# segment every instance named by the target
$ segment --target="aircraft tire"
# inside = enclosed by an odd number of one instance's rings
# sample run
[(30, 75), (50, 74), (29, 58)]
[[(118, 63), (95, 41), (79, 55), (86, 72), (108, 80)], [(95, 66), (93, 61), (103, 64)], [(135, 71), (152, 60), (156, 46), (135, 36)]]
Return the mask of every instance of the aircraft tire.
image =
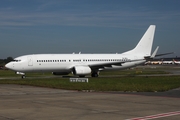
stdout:
[(21, 78), (24, 79), (27, 77), (24, 75), (22, 75)]
[(98, 73), (96, 72), (94, 72), (90, 75), (93, 77), (98, 77)]

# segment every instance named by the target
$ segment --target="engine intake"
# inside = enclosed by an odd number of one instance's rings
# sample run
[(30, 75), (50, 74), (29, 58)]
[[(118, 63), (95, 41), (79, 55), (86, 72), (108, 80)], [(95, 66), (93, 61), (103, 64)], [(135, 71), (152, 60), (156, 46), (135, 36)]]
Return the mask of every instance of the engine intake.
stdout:
[(91, 68), (88, 66), (75, 66), (73, 70), (73, 74), (76, 75), (86, 75), (91, 73)]

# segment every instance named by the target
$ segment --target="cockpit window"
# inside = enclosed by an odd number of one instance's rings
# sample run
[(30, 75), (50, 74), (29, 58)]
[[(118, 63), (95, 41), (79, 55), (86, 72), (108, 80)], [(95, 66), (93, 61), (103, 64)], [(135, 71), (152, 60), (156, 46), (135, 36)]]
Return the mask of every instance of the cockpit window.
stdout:
[(15, 62), (20, 62), (22, 60), (12, 60)]

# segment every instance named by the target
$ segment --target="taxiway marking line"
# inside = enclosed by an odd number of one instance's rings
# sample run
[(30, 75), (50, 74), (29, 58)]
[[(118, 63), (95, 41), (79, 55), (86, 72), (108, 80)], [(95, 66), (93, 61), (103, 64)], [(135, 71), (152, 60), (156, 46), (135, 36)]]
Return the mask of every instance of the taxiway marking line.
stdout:
[(180, 111), (176, 111), (174, 112), (164, 113), (153, 115), (141, 117), (134, 118), (128, 119), (126, 120), (147, 120), (159, 118), (171, 116), (180, 115)]

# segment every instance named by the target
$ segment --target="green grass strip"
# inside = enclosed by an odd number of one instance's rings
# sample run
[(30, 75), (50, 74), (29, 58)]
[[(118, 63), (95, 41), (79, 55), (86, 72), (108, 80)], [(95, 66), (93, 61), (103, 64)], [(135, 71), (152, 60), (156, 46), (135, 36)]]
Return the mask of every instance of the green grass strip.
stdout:
[(147, 92), (153, 92), (157, 91), (159, 92), (166, 91), (180, 87), (180, 76), (167, 76), (149, 77), (145, 77), (137, 76), (133, 77), (123, 76), (125, 77), (109, 78), (89, 78), (89, 83), (83, 83), (77, 82), (79, 83), (73, 83), (69, 81), (69, 78), (63, 78), (59, 77), (55, 78), (37, 78), (31, 79), (25, 78), (27, 79), (6, 80), (0, 80), (0, 84), (11, 84), (30, 85), (43, 87), (56, 88), (60, 89), (77, 90), (81, 91), (84, 90), (103, 91), (128, 91)]

